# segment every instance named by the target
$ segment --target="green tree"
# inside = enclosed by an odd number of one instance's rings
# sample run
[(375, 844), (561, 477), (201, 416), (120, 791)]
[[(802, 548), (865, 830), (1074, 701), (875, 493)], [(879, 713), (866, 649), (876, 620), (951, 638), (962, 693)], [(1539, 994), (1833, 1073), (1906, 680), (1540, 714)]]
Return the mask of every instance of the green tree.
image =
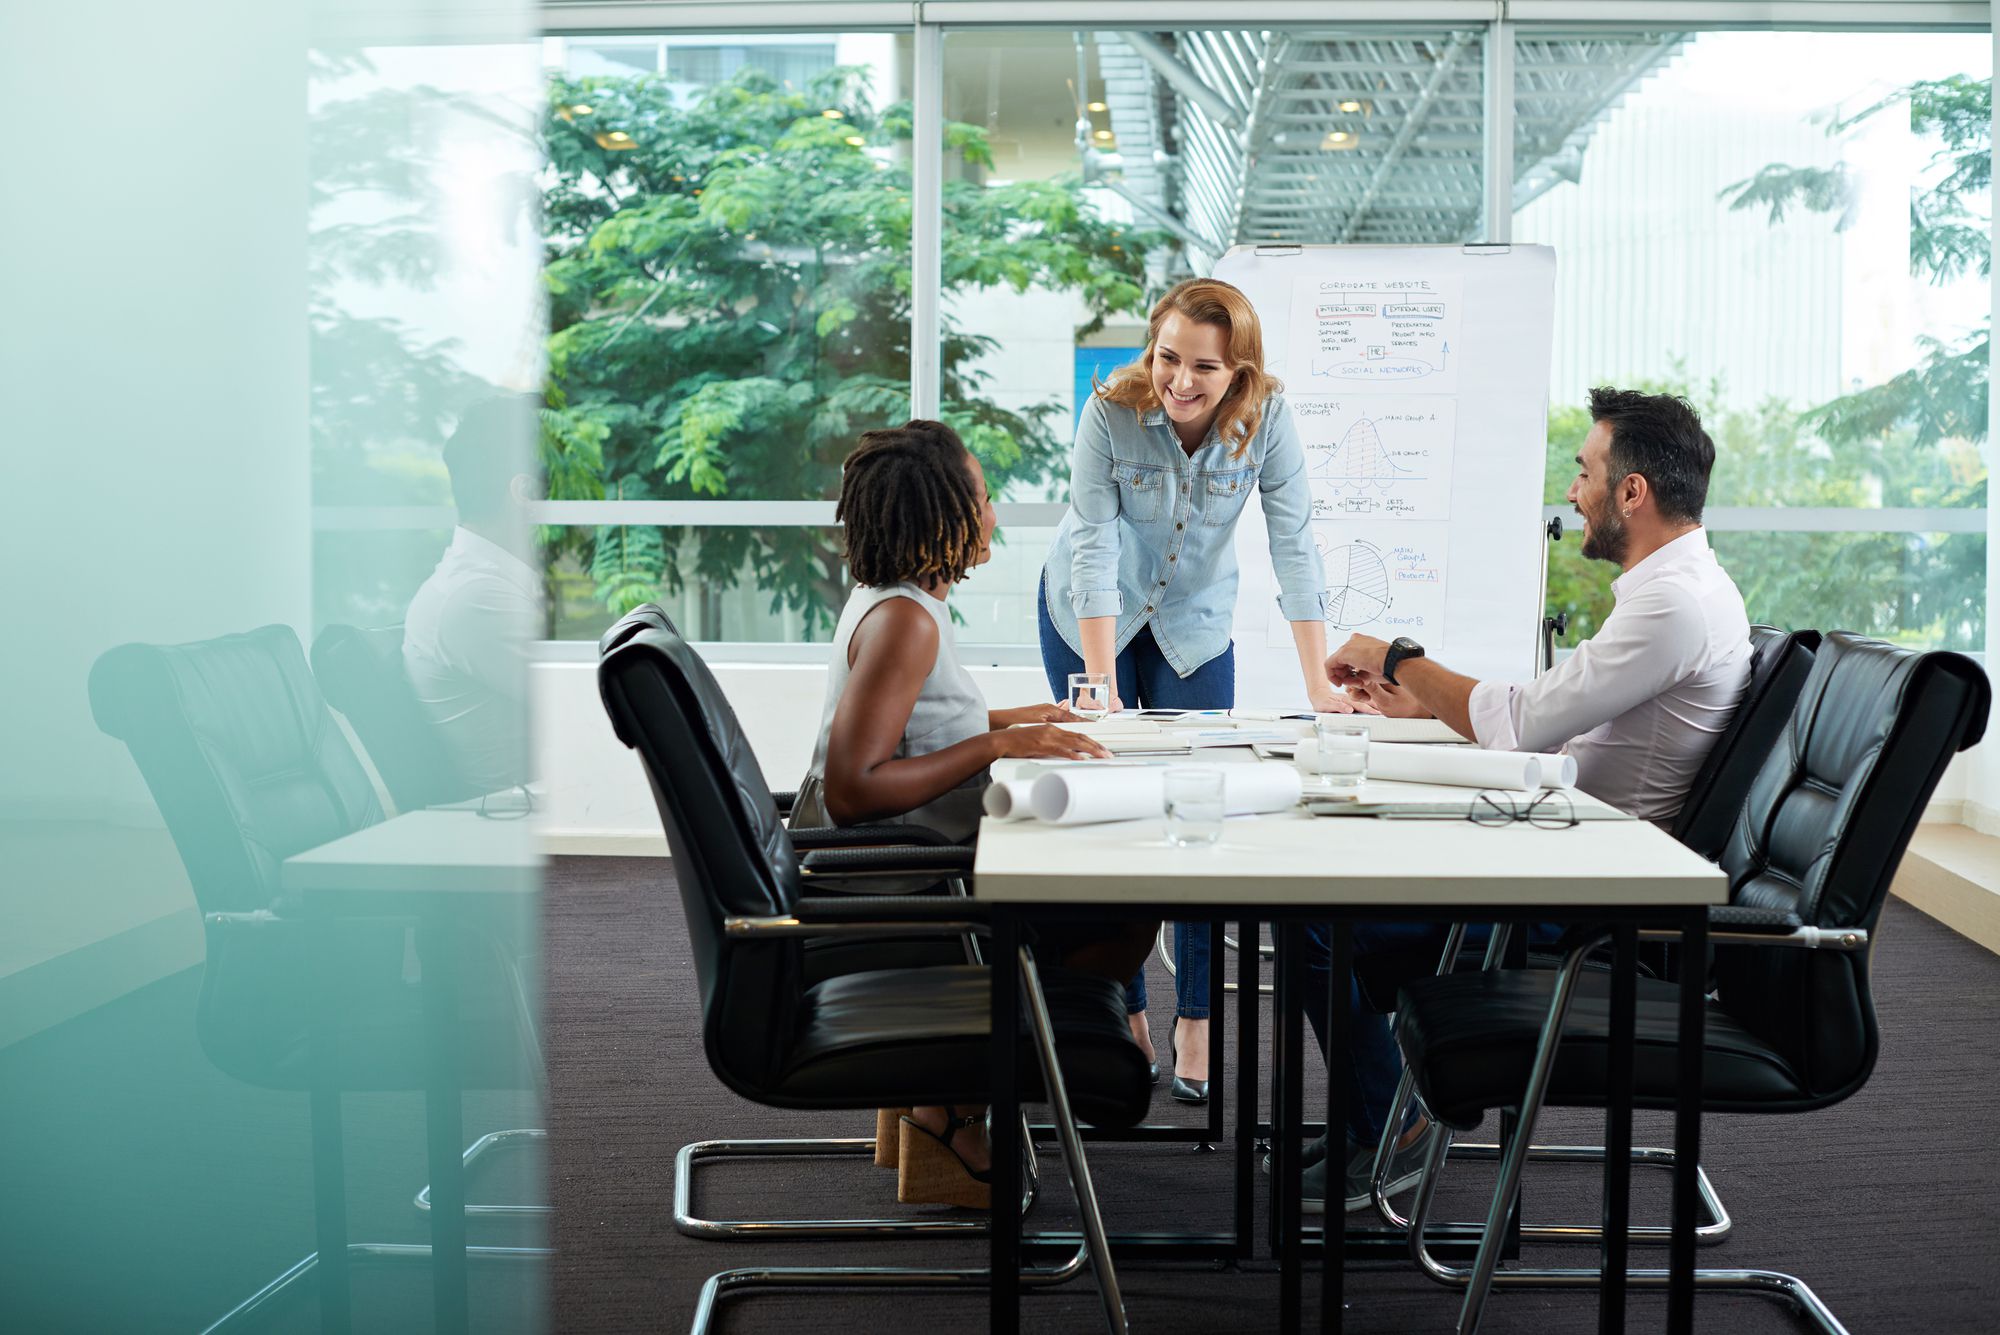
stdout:
[[(907, 104), (873, 109), (862, 69), (837, 68), (795, 90), (752, 68), (688, 101), (661, 78), (554, 80), (545, 126), (551, 175), (544, 194), (552, 329), (543, 451), (551, 498), (824, 499), (837, 495), (839, 465), (860, 431), (909, 415), (911, 188), (905, 148), (913, 129)], [(1074, 178), (986, 187), (965, 179), (944, 186), (942, 412), (986, 466), (993, 489), (1050, 476), (1067, 456), (1055, 401), (1008, 409), (990, 398), (976, 360), (996, 345), (953, 320), (951, 299), (987, 287), (1071, 289), (1081, 295), (1096, 328), (1107, 314), (1141, 309), (1144, 254), (1158, 239), (1097, 218)], [(832, 623), (845, 592), (835, 535), (805, 528), (603, 529), (549, 529), (552, 558), (571, 557), (592, 576), (594, 597), (613, 615), (689, 582), (727, 586), (749, 571), (777, 608), (800, 610), (809, 628)], [(991, 165), (983, 130), (955, 122), (946, 126), (946, 150), (967, 165)]]

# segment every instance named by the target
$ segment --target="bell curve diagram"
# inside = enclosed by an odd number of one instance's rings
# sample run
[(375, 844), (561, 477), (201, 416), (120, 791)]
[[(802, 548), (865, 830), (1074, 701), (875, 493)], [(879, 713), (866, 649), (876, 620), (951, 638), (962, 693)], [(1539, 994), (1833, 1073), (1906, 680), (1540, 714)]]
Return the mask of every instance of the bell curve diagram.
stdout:
[(1355, 395), (1339, 397), (1301, 396), (1288, 400), (1305, 455), (1314, 519), (1376, 518), (1443, 521), (1449, 518), (1455, 433), (1455, 400), (1445, 396)]

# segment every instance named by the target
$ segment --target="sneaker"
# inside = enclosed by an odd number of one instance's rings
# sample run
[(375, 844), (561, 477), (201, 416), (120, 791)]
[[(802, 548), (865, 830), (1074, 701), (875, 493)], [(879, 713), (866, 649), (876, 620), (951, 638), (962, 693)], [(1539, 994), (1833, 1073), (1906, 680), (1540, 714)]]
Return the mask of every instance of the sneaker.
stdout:
[[(1327, 1137), (1323, 1134), (1313, 1140), (1304, 1144), (1301, 1150), (1301, 1161), (1303, 1166), (1310, 1167), (1323, 1161), (1327, 1153)], [(1261, 1162), (1262, 1171), (1267, 1175), (1272, 1171), (1273, 1154), (1267, 1151)]]
[[(1434, 1122), (1409, 1145), (1394, 1152), (1388, 1166), (1384, 1189), (1384, 1196), (1392, 1196), (1412, 1188), (1418, 1181), (1432, 1141), (1437, 1133)], [(1350, 1212), (1368, 1207), (1371, 1202), (1370, 1183), (1376, 1151), (1373, 1147), (1350, 1146), (1347, 1162), (1344, 1209)], [(1303, 1214), (1316, 1215), (1325, 1213), (1327, 1165), (1323, 1159), (1306, 1170), (1302, 1177)]]

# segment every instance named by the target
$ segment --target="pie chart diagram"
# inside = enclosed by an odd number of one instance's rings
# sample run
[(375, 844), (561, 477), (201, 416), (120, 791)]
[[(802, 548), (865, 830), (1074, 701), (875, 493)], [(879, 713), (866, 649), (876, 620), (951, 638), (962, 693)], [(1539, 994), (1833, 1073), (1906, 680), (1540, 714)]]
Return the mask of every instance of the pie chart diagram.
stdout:
[(1352, 629), (1374, 622), (1390, 606), (1388, 570), (1379, 550), (1364, 541), (1333, 546), (1323, 557), (1326, 578), (1327, 607), (1326, 616), (1329, 623), (1341, 629)]

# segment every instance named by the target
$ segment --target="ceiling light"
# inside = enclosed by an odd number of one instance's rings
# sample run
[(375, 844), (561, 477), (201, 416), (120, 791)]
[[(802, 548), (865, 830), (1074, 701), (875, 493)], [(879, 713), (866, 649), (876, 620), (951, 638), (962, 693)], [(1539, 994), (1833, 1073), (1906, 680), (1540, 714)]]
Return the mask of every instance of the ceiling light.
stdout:
[(1344, 143), (1348, 141), (1350, 137), (1348, 133), (1343, 131), (1334, 131), (1328, 137), (1329, 141), (1336, 144)]
[(637, 143), (629, 133), (622, 131), (612, 131), (593, 134), (594, 141), (601, 147), (609, 151), (623, 151), (636, 149)]
[(843, 114), (839, 109), (828, 108), (821, 113), (824, 118), (831, 120), (838, 120), (843, 119)]
[(1102, 101), (1092, 101), (1087, 104), (1087, 109), (1092, 112), (1104, 112), (1108, 110), (1107, 104)]
[(1100, 140), (1109, 140), (1113, 138), (1113, 133), (1108, 130), (1097, 130), (1094, 137)]
[(593, 113), (594, 109), (591, 105), (585, 104), (574, 104), (570, 109), (574, 114), (581, 115), (589, 115)]
[(851, 146), (858, 147), (864, 146), (866, 141), (864, 137), (860, 135), (851, 135), (846, 137), (844, 142)]
[(1345, 113), (1355, 113), (1361, 111), (1361, 102), (1352, 99), (1339, 102), (1339, 110)]

